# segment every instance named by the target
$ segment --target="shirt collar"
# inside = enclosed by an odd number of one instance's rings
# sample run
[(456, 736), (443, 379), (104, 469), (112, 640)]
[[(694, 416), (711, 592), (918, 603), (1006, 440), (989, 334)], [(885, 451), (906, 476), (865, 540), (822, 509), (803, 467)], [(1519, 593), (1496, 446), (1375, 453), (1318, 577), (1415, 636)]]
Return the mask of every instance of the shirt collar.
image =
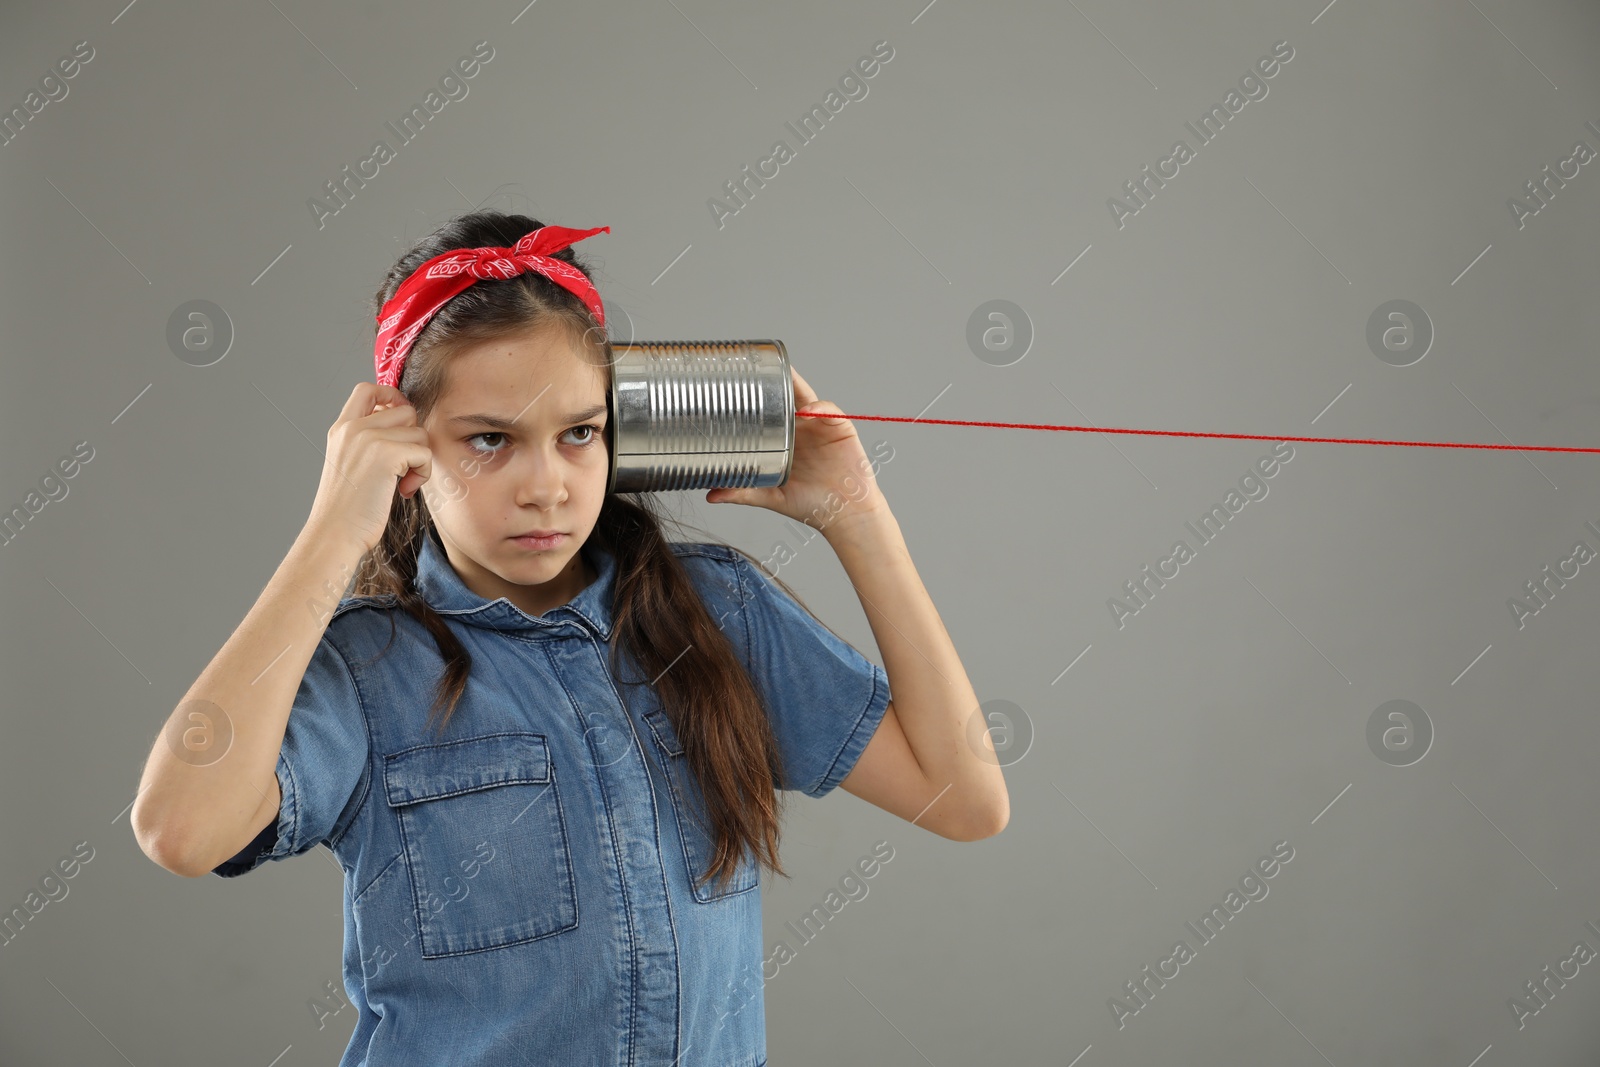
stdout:
[(471, 591), (462, 581), (430, 528), (425, 534), (419, 555), (415, 585), (418, 594), (440, 615), (472, 625), (498, 630), (517, 631), (536, 636), (558, 636), (575, 625), (585, 626), (605, 641), (610, 639), (613, 622), (611, 607), (617, 561), (592, 535), (581, 547), (599, 577), (566, 604), (552, 609), (539, 616), (530, 616), (504, 597), (491, 601)]

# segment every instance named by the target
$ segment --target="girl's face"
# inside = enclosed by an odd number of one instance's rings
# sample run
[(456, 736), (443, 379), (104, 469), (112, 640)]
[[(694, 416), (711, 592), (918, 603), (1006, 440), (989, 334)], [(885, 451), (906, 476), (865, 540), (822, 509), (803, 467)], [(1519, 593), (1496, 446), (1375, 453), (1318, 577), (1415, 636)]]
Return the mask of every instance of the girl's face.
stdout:
[[(470, 590), (489, 600), (505, 597), (532, 616), (566, 603), (593, 580), (593, 573), (579, 554), (599, 515), (610, 465), (605, 439), (607, 371), (579, 351), (562, 330), (551, 330), (522, 337), (485, 342), (458, 352), (448, 367), (445, 389), (424, 422), (433, 458), (432, 476), (421, 489), (451, 564)], [(553, 531), (561, 535), (549, 548), (518, 543), (516, 536)]]

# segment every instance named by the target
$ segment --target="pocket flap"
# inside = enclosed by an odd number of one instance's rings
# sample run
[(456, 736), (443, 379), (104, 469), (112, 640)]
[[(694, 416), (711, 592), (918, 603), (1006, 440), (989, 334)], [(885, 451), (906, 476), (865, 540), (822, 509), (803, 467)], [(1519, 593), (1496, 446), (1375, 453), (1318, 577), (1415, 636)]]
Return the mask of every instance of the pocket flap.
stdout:
[(672, 725), (664, 710), (657, 708), (652, 708), (643, 712), (643, 717), (657, 740), (660, 747), (670, 755), (679, 756), (683, 755), (684, 751)]
[(421, 745), (385, 756), (385, 783), (388, 805), (397, 806), (509, 784), (542, 784), (550, 781), (550, 765), (546, 737), (530, 733), (502, 733), (438, 744)]

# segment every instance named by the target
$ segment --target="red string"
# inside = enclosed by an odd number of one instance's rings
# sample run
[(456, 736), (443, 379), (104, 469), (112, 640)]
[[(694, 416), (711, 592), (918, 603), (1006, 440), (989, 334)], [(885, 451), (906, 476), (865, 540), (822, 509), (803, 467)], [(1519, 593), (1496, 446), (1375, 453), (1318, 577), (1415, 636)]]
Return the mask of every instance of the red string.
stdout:
[(1487, 443), (1418, 441), (1221, 433), (1064, 425), (955, 420), (862, 415), (834, 415), (823, 412), (795, 412), (800, 417), (841, 418), (852, 420), (881, 421), (1042, 430), (1213, 438), (1422, 447), (1581, 453), (1600, 453), (1600, 447), (1541, 446)]

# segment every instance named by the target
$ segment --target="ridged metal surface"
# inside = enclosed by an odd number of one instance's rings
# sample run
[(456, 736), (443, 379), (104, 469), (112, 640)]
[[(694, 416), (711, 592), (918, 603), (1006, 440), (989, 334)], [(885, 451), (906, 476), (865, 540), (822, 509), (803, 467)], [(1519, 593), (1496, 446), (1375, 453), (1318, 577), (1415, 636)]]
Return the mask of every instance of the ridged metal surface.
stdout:
[(612, 384), (613, 447), (610, 492), (640, 492), (783, 485), (791, 468), (794, 426), (793, 385), (785, 348), (780, 340), (617, 343), (613, 345)]

